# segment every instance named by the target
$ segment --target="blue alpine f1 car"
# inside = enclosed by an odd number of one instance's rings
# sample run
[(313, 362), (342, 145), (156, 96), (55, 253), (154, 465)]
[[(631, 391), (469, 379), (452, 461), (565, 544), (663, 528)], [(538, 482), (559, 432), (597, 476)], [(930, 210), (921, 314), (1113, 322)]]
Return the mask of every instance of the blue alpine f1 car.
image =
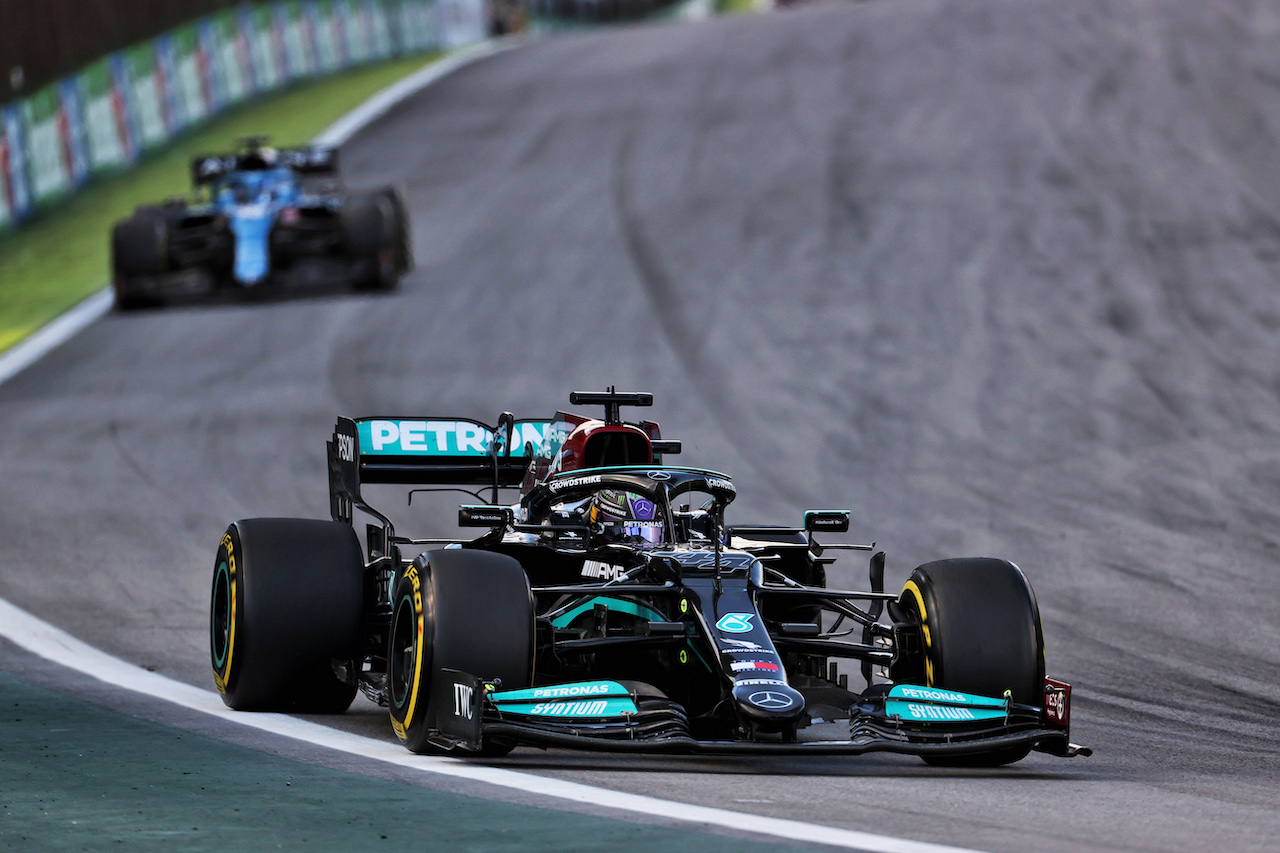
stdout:
[(301, 263), (310, 263), (328, 278), (337, 277), (359, 288), (392, 290), (412, 262), (405, 209), (397, 192), (392, 187), (370, 192), (348, 192), (340, 183), (337, 150), (320, 146), (292, 149), (269, 148), (265, 136), (243, 140), (237, 153), (196, 157), (191, 166), (196, 199), (179, 199), (138, 208), (132, 216), (115, 224), (111, 244), (116, 305), (124, 309), (160, 302), (167, 294), (207, 290), (210, 285), (251, 290), (271, 285)]
[[(211, 599), (211, 658), (216, 687), (231, 708), (341, 713), (360, 691), (388, 710), (394, 735), (411, 751), (497, 756), (522, 745), (636, 752), (703, 753), (907, 753), (941, 765), (993, 766), (1015, 762), (1035, 750), (1065, 757), (1090, 753), (1069, 741), (1070, 685), (1047, 677), (1038, 603), (1022, 571), (994, 557), (938, 560), (917, 567), (899, 594), (884, 591), (885, 554), (872, 546), (831, 542), (851, 527), (848, 510), (810, 510), (799, 527), (731, 525), (726, 516), (737, 489), (726, 474), (664, 462), (682, 448), (650, 421), (623, 421), (621, 407), (652, 405), (651, 394), (572, 393), (573, 405), (604, 406), (602, 419), (559, 411), (551, 420), (518, 420), (505, 412), (494, 427), (464, 418), (390, 417), (339, 418), (328, 448), (331, 520), (256, 518), (231, 523), (216, 552)], [(366, 500), (367, 486), (404, 485), (411, 493), (461, 491), (473, 497), (457, 514), (458, 533), (430, 538), (408, 538)], [(827, 571), (838, 555), (869, 552), (867, 589), (828, 588)], [(358, 536), (356, 514), (368, 521)]]

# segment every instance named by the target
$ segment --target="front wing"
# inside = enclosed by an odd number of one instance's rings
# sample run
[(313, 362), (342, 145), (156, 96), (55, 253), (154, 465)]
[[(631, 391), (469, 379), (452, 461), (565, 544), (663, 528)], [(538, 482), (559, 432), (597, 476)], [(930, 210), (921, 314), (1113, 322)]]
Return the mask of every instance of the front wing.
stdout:
[(467, 673), (444, 669), (432, 701), (434, 741), (439, 747), (466, 752), (479, 751), (485, 738), (511, 739), (523, 744), (594, 751), (676, 754), (779, 754), (854, 755), (881, 752), (926, 756), (960, 756), (1022, 746), (1062, 757), (1089, 756), (1092, 750), (1069, 742), (1069, 685), (1047, 678), (1045, 707), (1022, 705), (1003, 700), (959, 694), (910, 699), (912, 706), (935, 709), (928, 720), (914, 719), (904, 711), (904, 697), (887, 693), (866, 697), (852, 708), (848, 721), (820, 722), (800, 730), (794, 740), (705, 740), (692, 737), (684, 710), (646, 685), (629, 682), (588, 682), (502, 693)]

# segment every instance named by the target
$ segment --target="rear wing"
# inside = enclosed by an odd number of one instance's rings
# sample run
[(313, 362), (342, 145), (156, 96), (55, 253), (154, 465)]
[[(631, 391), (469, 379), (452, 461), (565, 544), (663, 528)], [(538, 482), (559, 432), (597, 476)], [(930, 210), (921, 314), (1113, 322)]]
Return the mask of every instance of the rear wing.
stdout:
[(370, 483), (491, 487), (495, 503), (498, 489), (519, 486), (533, 458), (548, 435), (552, 422), (544, 420), (517, 420), (505, 413), (494, 427), (469, 419), (440, 419), (397, 417), (338, 418), (332, 440), (327, 443), (331, 512), (334, 520), (351, 522), (353, 506), (368, 509), (361, 497), (361, 485)]
[(191, 165), (192, 184), (198, 187), (219, 180), (235, 169), (235, 155), (206, 155), (193, 158)]
[(336, 175), (339, 169), (338, 150), (327, 146), (309, 146), (305, 148), (293, 149), (284, 149), (279, 152), (282, 165), (286, 166), (299, 174), (306, 175)]
[(235, 154), (205, 155), (195, 157), (190, 164), (193, 185), (199, 187), (222, 179), (235, 171), (281, 167), (290, 169), (298, 175), (315, 176), (332, 176), (338, 173), (339, 165), (337, 149), (325, 146), (309, 146), (301, 148), (281, 149), (270, 152), (275, 159), (269, 161), (264, 153), (256, 150), (243, 151)]

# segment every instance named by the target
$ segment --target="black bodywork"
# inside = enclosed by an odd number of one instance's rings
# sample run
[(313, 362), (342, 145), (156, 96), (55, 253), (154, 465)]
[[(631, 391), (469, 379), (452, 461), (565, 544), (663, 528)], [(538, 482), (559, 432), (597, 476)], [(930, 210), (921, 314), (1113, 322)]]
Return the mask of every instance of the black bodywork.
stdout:
[[(488, 457), (415, 459), (362, 455), (359, 420), (339, 419), (328, 452), (333, 520), (352, 523), (356, 511), (368, 514), (364, 659), (350, 661), (342, 673), (375, 701), (387, 705), (388, 636), (392, 616), (389, 589), (423, 549), (445, 547), (488, 551), (513, 557), (528, 575), (536, 612), (534, 684), (553, 696), (599, 688), (602, 697), (629, 698), (633, 712), (553, 720), (508, 711), (514, 701), (482, 673), (449, 672), (441, 691), (465, 689), (474, 706), (438, 711), (435, 744), (446, 749), (474, 750), (494, 735), (528, 744), (614, 751), (707, 753), (770, 752), (852, 754), (882, 751), (944, 757), (1026, 746), (1062, 757), (1090, 752), (1069, 742), (1069, 685), (1045, 678), (1043, 703), (1016, 703), (1009, 696), (988, 698), (984, 713), (970, 714), (974, 697), (928, 688), (920, 622), (884, 588), (885, 554), (870, 545), (818, 542), (849, 531), (848, 511), (810, 510), (799, 527), (729, 526), (724, 518), (737, 490), (723, 473), (663, 464), (662, 454), (679, 451), (679, 442), (656, 442), (647, 464), (599, 467), (554, 473), (530, 486), (533, 447), (520, 447), (514, 419), (504, 414), (496, 427), (481, 426), (491, 438)], [(469, 490), (479, 501), (459, 508), (459, 525), (483, 530), (475, 539), (414, 539), (398, 535), (389, 519), (362, 499), (362, 483), (387, 483)], [(591, 528), (562, 510), (606, 488), (642, 495), (657, 504), (669, 537), (657, 547), (595, 543)], [(826, 586), (827, 568), (839, 554), (868, 554), (867, 588), (837, 591)], [(903, 714), (903, 690), (928, 706), (930, 719), (918, 720)], [(524, 483), (519, 503), (502, 506), (499, 495)], [(625, 406), (648, 395), (613, 395)], [(574, 395), (608, 405), (608, 395)], [(605, 420), (619, 422), (616, 404)]]

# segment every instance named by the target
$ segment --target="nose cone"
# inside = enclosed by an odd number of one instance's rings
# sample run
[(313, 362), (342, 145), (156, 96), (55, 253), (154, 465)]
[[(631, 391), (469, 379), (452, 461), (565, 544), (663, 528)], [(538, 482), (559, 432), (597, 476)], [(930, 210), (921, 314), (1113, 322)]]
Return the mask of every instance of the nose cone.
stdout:
[(739, 713), (746, 719), (754, 723), (763, 731), (779, 730), (794, 722), (805, 711), (805, 701), (799, 692), (780, 682), (769, 682), (761, 683), (759, 679), (745, 679), (734, 686), (732, 694)]
[(270, 213), (265, 205), (248, 205), (239, 209), (233, 217), (231, 224), (235, 239), (235, 249), (233, 265), (233, 272), (237, 281), (245, 285), (254, 285), (265, 280), (270, 271), (269, 241), (272, 222)]

